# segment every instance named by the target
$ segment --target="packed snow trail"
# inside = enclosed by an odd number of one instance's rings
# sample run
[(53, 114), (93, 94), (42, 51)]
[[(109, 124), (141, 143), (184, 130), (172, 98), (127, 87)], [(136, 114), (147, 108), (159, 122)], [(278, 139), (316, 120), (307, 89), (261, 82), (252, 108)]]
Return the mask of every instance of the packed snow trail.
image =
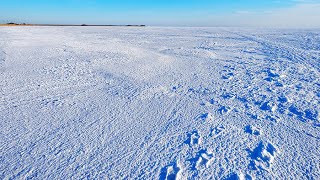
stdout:
[(320, 74), (319, 70), (320, 54), (320, 30), (212, 28), (164, 28), (148, 27), (140, 28), (118, 27), (0, 27), (0, 145), (0, 179), (219, 179), (320, 179)]

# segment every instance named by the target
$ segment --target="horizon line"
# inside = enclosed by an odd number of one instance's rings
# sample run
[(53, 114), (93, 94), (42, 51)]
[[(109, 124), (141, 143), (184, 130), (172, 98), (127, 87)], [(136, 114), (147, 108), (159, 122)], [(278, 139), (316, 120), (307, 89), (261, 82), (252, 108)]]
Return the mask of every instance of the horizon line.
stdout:
[(124, 25), (118, 24), (37, 24), (21, 23), (9, 23), (1, 24), (0, 22), (0, 26), (122, 26), (131, 27), (129, 26), (138, 27), (143, 27), (147, 26), (143, 24), (122, 24)]

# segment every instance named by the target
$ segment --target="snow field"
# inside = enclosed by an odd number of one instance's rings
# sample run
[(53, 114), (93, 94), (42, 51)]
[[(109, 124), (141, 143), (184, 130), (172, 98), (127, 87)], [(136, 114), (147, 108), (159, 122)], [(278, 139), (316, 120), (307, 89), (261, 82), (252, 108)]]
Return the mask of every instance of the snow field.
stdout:
[(0, 27), (0, 85), (1, 89), (0, 110), (0, 179), (320, 179), (320, 173), (320, 118), (319, 114), (320, 84), (319, 59), (320, 55), (319, 30), (212, 28), (165, 28), (147, 27), (143, 28), (113, 27)]

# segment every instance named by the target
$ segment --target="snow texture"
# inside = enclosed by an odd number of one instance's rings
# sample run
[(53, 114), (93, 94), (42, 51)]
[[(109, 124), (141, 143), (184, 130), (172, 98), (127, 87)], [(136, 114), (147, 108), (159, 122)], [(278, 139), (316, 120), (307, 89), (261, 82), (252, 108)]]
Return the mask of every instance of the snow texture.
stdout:
[(205, 179), (320, 179), (320, 50), (320, 30), (213, 28), (165, 28), (147, 27), (143, 28), (115, 27), (0, 27), (0, 179)]

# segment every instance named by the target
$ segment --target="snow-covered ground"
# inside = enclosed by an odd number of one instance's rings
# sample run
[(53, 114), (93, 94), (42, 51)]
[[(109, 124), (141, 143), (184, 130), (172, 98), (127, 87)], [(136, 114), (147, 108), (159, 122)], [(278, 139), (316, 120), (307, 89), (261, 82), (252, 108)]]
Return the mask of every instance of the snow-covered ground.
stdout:
[(320, 30), (258, 29), (218, 28), (194, 28), (76, 27), (0, 27), (0, 179), (185, 179), (320, 179)]

